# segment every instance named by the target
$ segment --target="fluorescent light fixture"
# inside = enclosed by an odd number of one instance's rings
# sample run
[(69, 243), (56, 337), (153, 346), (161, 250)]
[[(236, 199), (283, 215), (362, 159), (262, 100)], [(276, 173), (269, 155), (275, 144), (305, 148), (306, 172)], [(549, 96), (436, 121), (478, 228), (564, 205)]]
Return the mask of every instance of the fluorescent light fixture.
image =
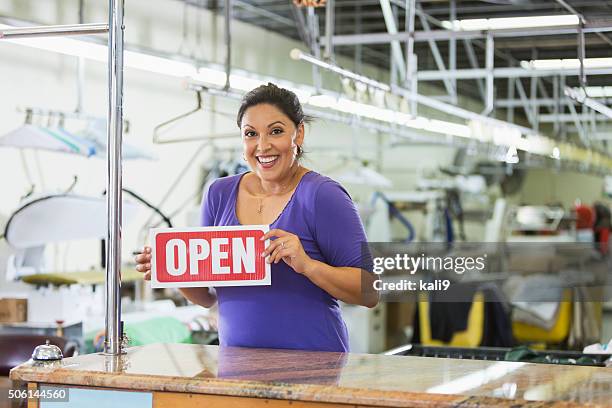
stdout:
[(549, 15), (547, 16), (537, 16), (517, 17), (501, 18), (479, 19), (470, 19), (447, 21), (442, 22), (443, 27), (449, 30), (458, 31), (487, 30), (496, 30), (535, 27), (547, 27), (573, 25), (579, 24), (579, 18), (575, 15)]
[(239, 90), (245, 92), (247, 92), (261, 85), (265, 85), (265, 82), (261, 80), (250, 78), (233, 74), (230, 74), (230, 84), (231, 88)]
[[(166, 58), (130, 51), (124, 51), (124, 65), (127, 67), (160, 74), (177, 77), (194, 77), (198, 75), (198, 71), (196, 67), (186, 62), (176, 61)], [(105, 46), (102, 47), (106, 50)]]
[(316, 95), (309, 98), (307, 103), (313, 106), (326, 109), (330, 108), (335, 110), (337, 106), (337, 99), (328, 95), (322, 94), (320, 95)]
[(587, 96), (591, 98), (605, 98), (612, 97), (612, 86), (588, 86), (583, 88), (572, 88), (577, 92), (584, 90)]
[(376, 120), (440, 134), (469, 138), (471, 134), (470, 128), (466, 125), (422, 117), (416, 117), (389, 109), (383, 108), (368, 104), (361, 103), (344, 98), (335, 99), (326, 95), (319, 95), (311, 98), (308, 103), (311, 105), (323, 108), (330, 108), (348, 114), (354, 114), (374, 120)]
[[(577, 69), (580, 67), (580, 63), (579, 59), (542, 59), (540, 60), (521, 61), (520, 65), (525, 69), (533, 69), (537, 70), (542, 69)], [(608, 57), (606, 58), (587, 58), (583, 59), (585, 68), (608, 68), (612, 67), (612, 58)]]
[(209, 84), (220, 87), (224, 86), (226, 82), (226, 76), (225, 72), (208, 68), (202, 67), (197, 70), (197, 73), (193, 76), (191, 78), (199, 82), (203, 82)]

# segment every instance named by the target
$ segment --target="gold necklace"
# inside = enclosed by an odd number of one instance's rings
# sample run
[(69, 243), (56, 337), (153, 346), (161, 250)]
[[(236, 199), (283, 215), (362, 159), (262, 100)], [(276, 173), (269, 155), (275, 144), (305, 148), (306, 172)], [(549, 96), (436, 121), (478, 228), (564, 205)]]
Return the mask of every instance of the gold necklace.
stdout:
[[(260, 186), (261, 194), (258, 198), (258, 207), (257, 212), (260, 216), (261, 215), (263, 210), (264, 204), (264, 199), (268, 197), (265, 195), (265, 191), (263, 191), (263, 187), (260, 180)], [(295, 171), (286, 187), (281, 189), (281, 192), (274, 195), (280, 195), (284, 194), (289, 191), (293, 184), (295, 176), (299, 171), (299, 166), (298, 169)]]

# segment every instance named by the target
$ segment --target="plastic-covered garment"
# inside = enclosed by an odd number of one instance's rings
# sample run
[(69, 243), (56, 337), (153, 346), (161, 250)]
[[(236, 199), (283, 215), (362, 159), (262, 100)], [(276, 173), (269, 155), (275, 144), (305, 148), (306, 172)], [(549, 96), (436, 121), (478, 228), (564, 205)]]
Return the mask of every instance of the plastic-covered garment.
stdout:
[[(106, 197), (94, 197), (72, 194), (50, 194), (30, 199), (21, 205), (11, 216), (6, 224), (4, 234), (7, 241), (13, 248), (22, 249), (45, 245), (52, 242), (66, 241), (84, 239), (102, 239), (107, 236)], [(124, 200), (123, 207), (123, 225), (127, 224), (135, 215), (137, 207), (129, 201)]]

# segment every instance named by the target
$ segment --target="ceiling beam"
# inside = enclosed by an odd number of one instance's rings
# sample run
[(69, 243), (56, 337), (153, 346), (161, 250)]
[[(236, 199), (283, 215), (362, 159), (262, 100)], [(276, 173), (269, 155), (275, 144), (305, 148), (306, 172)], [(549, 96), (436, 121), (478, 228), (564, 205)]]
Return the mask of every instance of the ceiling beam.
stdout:
[[(570, 26), (548, 27), (535, 27), (515, 29), (488, 30), (495, 38), (512, 37), (523, 37), (557, 35), (574, 35), (578, 33), (579, 29), (579, 25), (568, 25)], [(411, 35), (405, 32), (400, 32), (395, 34), (387, 33), (378, 33), (343, 35), (334, 36), (333, 40), (335, 45), (376, 44), (389, 43), (393, 41), (406, 41)], [(444, 40), (448, 41), (450, 38), (463, 39), (481, 39), (487, 37), (487, 31), (481, 30), (452, 31), (450, 30), (434, 30), (416, 31), (414, 34), (414, 41), (419, 42), (435, 40)], [(588, 24), (584, 26), (583, 33), (608, 32), (612, 32), (612, 20)]]

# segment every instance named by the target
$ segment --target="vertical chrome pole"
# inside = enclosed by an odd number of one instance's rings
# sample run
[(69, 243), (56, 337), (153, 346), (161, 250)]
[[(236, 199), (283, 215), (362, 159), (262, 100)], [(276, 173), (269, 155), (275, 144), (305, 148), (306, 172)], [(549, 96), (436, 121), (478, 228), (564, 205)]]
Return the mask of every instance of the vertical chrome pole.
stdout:
[(407, 87), (415, 98), (411, 100), (410, 109), (410, 114), (416, 117), (417, 113), (416, 93), (417, 83), (417, 58), (414, 52), (414, 38), (415, 22), (416, 0), (406, 0), (405, 5), (406, 14), (405, 21), (405, 30), (409, 35), (406, 44), (406, 73), (407, 71), (406, 80), (404, 86)]
[(109, 0), (108, 77), (108, 112), (107, 135), (107, 213), (108, 229), (106, 243), (107, 247), (106, 256), (106, 330), (105, 353), (113, 355), (121, 354), (121, 303), (120, 294), (121, 278), (120, 274), (121, 258), (122, 168), (121, 156), (123, 119), (122, 110), (123, 78), (123, 22), (124, 0)]
[(226, 57), (225, 66), (226, 78), (225, 89), (228, 90), (230, 89), (231, 57), (231, 32), (232, 10), (232, 0), (225, 0), (225, 7), (224, 14), (225, 18), (224, 35), (225, 42), (226, 48)]
[(494, 76), (493, 72), (494, 66), (494, 42), (493, 35), (488, 31), (486, 41), (486, 60), (485, 67), (487, 72), (486, 81), (486, 95), (485, 110), (480, 114), (488, 116), (493, 112), (494, 108)]
[[(449, 42), (449, 69), (452, 73), (456, 71), (456, 39), (454, 35), (451, 35)], [(456, 15), (456, 0), (450, 0), (449, 5), (449, 19), (453, 25), (457, 18)], [(452, 103), (457, 105), (457, 80), (453, 77), (451, 81), (453, 91), (452, 98)]]
[(326, 6), (325, 21), (325, 43), (324, 60), (333, 60), (334, 55), (333, 46), (333, 41), (335, 18), (335, 7), (334, 0), (327, 0)]

